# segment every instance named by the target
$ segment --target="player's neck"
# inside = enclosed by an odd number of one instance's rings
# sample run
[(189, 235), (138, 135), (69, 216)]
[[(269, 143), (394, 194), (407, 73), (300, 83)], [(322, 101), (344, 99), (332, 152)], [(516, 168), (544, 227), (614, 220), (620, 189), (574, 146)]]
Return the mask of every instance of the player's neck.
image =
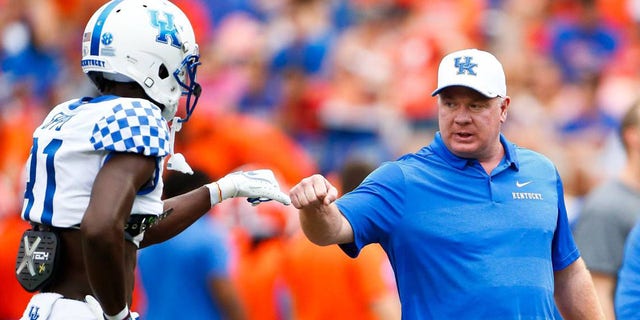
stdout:
[(134, 83), (114, 83), (114, 85), (101, 92), (105, 95), (113, 95), (121, 97), (138, 98), (147, 99), (147, 96), (143, 89), (138, 85)]

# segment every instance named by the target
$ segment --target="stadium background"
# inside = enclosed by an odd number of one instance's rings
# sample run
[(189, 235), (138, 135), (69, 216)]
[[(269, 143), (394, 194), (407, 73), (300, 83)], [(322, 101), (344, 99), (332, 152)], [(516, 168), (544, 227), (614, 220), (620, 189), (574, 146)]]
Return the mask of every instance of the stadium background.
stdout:
[[(435, 86), (437, 64), (444, 53), (471, 46), (491, 51), (504, 63), (512, 105), (504, 131), (512, 141), (547, 155), (557, 164), (565, 185), (571, 220), (579, 219), (581, 199), (594, 185), (616, 172), (624, 160), (615, 134), (620, 116), (637, 97), (640, 78), (640, 0), (236, 0), (230, 1), (176, 0), (191, 19), (199, 43), (203, 63), (197, 74), (204, 90), (196, 112), (180, 134), (175, 150), (184, 154), (190, 163), (216, 178), (241, 166), (269, 167), (277, 171), (285, 187), (312, 173), (321, 172), (337, 178), (340, 168), (355, 160), (375, 165), (424, 146), (436, 129), (435, 100), (429, 95)], [(29, 297), (12, 277), (18, 237), (26, 226), (18, 217), (22, 201), (22, 172), (31, 141), (31, 132), (55, 104), (71, 98), (97, 94), (80, 69), (80, 42), (84, 26), (92, 12), (104, 2), (93, 0), (0, 0), (0, 233), (0, 319), (15, 317)], [(248, 236), (266, 232), (279, 242), (264, 256), (279, 257), (287, 248), (287, 241), (295, 231), (295, 212), (266, 209), (261, 212), (240, 213), (230, 209), (217, 214), (235, 235), (237, 231)], [(268, 232), (239, 222), (238, 215), (253, 215), (276, 223)], [(273, 279), (282, 269), (272, 257), (265, 268)], [(236, 274), (238, 286), (252, 286), (240, 276)], [(232, 245), (242, 247), (242, 240)]]

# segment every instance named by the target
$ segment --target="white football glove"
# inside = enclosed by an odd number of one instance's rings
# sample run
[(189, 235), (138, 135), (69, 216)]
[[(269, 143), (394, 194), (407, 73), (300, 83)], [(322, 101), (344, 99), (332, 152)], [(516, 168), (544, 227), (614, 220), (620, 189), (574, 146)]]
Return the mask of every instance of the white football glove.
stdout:
[(247, 201), (255, 205), (266, 201), (275, 200), (285, 205), (292, 204), (289, 196), (281, 191), (278, 183), (272, 171), (268, 169), (261, 169), (252, 171), (239, 171), (231, 173), (222, 178), (216, 182), (206, 185), (210, 189), (212, 204), (215, 204), (229, 198), (238, 197), (247, 197)]

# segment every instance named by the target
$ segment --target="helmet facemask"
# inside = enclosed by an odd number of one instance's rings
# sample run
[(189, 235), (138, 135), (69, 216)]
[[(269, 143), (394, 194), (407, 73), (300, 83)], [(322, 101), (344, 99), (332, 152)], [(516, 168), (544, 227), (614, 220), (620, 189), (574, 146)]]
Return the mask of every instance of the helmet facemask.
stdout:
[(196, 47), (196, 54), (188, 55), (182, 62), (179, 68), (174, 71), (173, 75), (176, 80), (182, 89), (182, 95), (187, 97), (185, 106), (186, 112), (185, 118), (180, 120), (182, 122), (188, 121), (194, 110), (202, 90), (200, 84), (196, 82), (197, 67), (200, 63)]

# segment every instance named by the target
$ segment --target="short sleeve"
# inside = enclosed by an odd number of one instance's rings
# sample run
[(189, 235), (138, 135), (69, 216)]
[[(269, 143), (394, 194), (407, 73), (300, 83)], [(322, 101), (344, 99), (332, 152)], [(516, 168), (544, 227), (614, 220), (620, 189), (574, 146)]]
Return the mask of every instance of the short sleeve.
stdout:
[(388, 162), (373, 171), (357, 188), (338, 199), (336, 204), (341, 212), (350, 223), (354, 233), (354, 242), (339, 245), (344, 252), (351, 257), (357, 257), (361, 249), (366, 245), (372, 243), (380, 243), (383, 247), (389, 236), (390, 230), (394, 229), (396, 224), (401, 218), (404, 211), (404, 199), (406, 195), (404, 181), (404, 175), (400, 167), (393, 162)]
[(93, 129), (91, 140), (90, 140), (95, 150), (103, 150), (121, 152), (128, 152), (142, 154), (148, 156), (164, 157), (169, 153), (169, 139), (168, 126), (165, 120), (162, 118), (160, 109), (150, 104), (152, 103), (145, 103), (141, 100), (135, 100), (133, 101), (124, 101), (116, 105), (112, 108), (112, 112), (107, 114), (96, 123)]
[(562, 270), (575, 261), (580, 257), (580, 253), (574, 241), (570, 226), (568, 220), (565, 203), (564, 202), (564, 194), (562, 181), (557, 171), (556, 171), (558, 202), (558, 215), (556, 228), (552, 242), (552, 258), (553, 270), (556, 271)]

